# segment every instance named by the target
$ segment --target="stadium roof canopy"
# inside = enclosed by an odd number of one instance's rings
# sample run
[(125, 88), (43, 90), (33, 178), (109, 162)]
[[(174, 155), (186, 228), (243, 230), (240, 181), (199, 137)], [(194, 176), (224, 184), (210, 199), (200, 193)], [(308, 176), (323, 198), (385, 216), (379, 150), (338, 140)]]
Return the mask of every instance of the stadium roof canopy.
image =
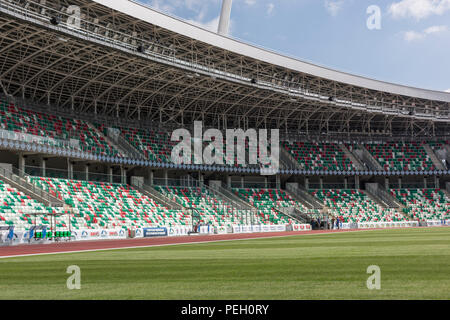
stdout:
[(37, 102), (73, 110), (79, 113), (95, 113), (99, 119), (107, 117), (163, 123), (169, 125), (191, 124), (193, 120), (204, 120), (209, 126), (230, 127), (266, 127), (311, 134), (354, 133), (364, 134), (377, 132), (384, 134), (433, 135), (449, 133), (450, 113), (450, 94), (387, 83), (332, 70), (311, 64), (214, 33), (131, 1), (123, 0), (31, 0), (0, 0), (0, 87), (9, 95), (27, 97)]

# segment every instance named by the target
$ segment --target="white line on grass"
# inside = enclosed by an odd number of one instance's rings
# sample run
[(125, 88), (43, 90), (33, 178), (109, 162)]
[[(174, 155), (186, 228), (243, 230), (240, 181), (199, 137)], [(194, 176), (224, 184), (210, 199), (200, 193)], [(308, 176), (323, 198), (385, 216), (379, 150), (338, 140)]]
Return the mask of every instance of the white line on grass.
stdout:
[(66, 254), (75, 253), (105, 251), (127, 249), (134, 249), (156, 247), (171, 246), (180, 245), (199, 244), (212, 243), (234, 241), (254, 240), (263, 239), (281, 238), (297, 236), (309, 236), (320, 235), (341, 234), (359, 232), (377, 231), (386, 230), (417, 229), (413, 227), (414, 228), (410, 228), (370, 229), (354, 230), (335, 232), (332, 231), (328, 232), (304, 234), (298, 234), (282, 235), (262, 237), (258, 237), (239, 239), (233, 239), (211, 240), (206, 241), (174, 243), (149, 245), (131, 246), (126, 247), (104, 248), (92, 249), (80, 250), (68, 251), (48, 252), (28, 254), (5, 256), (0, 256), (0, 259), (35, 256), (44, 255)]

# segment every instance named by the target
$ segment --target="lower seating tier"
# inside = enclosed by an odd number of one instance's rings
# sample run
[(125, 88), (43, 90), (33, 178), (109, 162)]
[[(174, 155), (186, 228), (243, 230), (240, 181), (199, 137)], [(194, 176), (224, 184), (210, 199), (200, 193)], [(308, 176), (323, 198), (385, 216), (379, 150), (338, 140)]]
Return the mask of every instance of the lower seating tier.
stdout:
[(404, 221), (406, 220), (405, 216), (394, 209), (387, 209), (383, 208), (375, 202), (361, 190), (352, 190), (354, 189), (344, 190), (331, 189), (329, 190), (312, 190), (311, 193), (321, 201), (322, 201), (325, 206), (329, 208), (332, 215), (341, 219), (346, 223), (367, 222), (381, 222)]
[(102, 228), (117, 228), (164, 227), (168, 227), (178, 225), (190, 225), (190, 217), (186, 212), (175, 210), (170, 210), (128, 185), (122, 184), (99, 183), (73, 180), (32, 177), (32, 182), (61, 199), (74, 208), (74, 213), (71, 219), (72, 228), (78, 229), (87, 228), (91, 229)]
[(391, 194), (401, 201), (405, 207), (402, 211), (415, 220), (433, 220), (450, 219), (450, 199), (443, 190), (437, 189), (392, 189)]

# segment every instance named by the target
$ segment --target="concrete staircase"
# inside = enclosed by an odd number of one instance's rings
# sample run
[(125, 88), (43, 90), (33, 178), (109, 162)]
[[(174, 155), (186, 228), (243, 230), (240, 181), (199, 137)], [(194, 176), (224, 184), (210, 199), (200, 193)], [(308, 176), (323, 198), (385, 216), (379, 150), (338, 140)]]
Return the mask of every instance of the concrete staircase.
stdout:
[(352, 162), (355, 168), (360, 171), (366, 170), (366, 166), (351, 152), (350, 151), (345, 144), (339, 144), (339, 146), (344, 153)]
[(92, 123), (88, 122), (87, 123), (89, 128), (93, 131), (97, 132), (100, 136), (104, 138), (104, 139), (108, 144), (112, 146), (117, 150), (118, 150), (121, 155), (126, 156), (129, 154), (124, 149), (119, 146), (107, 136), (102, 132), (95, 127)]
[(438, 170), (446, 170), (446, 169), (443, 164), (438, 158), (436, 154), (432, 148), (427, 144), (424, 144), (423, 146), (430, 158), (433, 163)]
[(291, 197), (299, 202), (309, 209), (315, 209), (322, 210), (324, 209), (324, 205), (319, 202), (315, 197), (308, 193), (308, 191), (302, 187), (298, 186), (298, 184), (292, 184), (288, 183), (286, 186), (286, 191)]
[(28, 175), (24, 172), (12, 167), (9, 169), (4, 166), (0, 166), (0, 179), (8, 184), (46, 206), (51, 207), (63, 207), (66, 203), (53, 195), (36, 185), (29, 181), (31, 176)]
[(450, 199), (450, 182), (447, 182), (446, 185), (446, 189), (443, 189), (444, 193), (446, 193), (446, 194)]
[(280, 161), (285, 168), (286, 169), (302, 169), (302, 168), (296, 159), (282, 146), (280, 146)]
[(396, 209), (399, 213), (403, 215), (410, 221), (410, 217), (406, 215), (403, 211), (405, 207), (396, 197), (392, 196), (390, 192), (389, 192), (377, 183), (366, 183), (365, 186), (366, 187), (365, 191), (368, 196), (374, 201), (379, 204), (383, 208), (391, 208)]
[(305, 213), (301, 212), (301, 211), (294, 207), (279, 207), (275, 208), (275, 210), (280, 213), (284, 215), (301, 224), (309, 224), (312, 219)]
[(107, 129), (108, 133), (106, 135), (102, 132), (94, 127), (93, 125), (89, 123), (90, 128), (97, 131), (101, 135), (104, 137), (105, 141), (114, 147), (118, 150), (124, 155), (133, 159), (146, 160), (144, 155), (141, 153), (129, 143), (121, 136), (120, 131), (113, 135), (113, 130), (110, 128)]
[(180, 204), (173, 200), (167, 197), (155, 189), (151, 186), (144, 183), (140, 181), (136, 181), (132, 179), (131, 182), (132, 187), (136, 188), (139, 192), (145, 195), (163, 205), (169, 209), (176, 210), (182, 210), (184, 207)]
[(362, 161), (370, 170), (375, 171), (383, 171), (383, 168), (379, 163), (365, 147), (364, 145), (360, 144), (358, 144), (358, 149), (353, 152), (358, 155), (359, 159), (363, 160)]
[(220, 186), (215, 186), (214, 189), (217, 188), (218, 188), (221, 193), (225, 195), (227, 195), (227, 197), (231, 199), (236, 203), (243, 207), (246, 210), (252, 210), (256, 209), (257, 211), (257, 208), (253, 206), (249, 203), (242, 199), (238, 196), (227, 186), (226, 187)]

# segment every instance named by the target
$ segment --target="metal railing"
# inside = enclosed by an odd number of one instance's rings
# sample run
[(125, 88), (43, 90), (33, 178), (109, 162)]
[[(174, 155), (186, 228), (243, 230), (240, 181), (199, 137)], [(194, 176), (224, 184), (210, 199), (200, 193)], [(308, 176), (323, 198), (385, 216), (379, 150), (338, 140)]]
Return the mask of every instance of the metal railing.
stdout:
[(66, 169), (46, 168), (34, 166), (25, 166), (24, 170), (27, 175), (34, 176), (39, 176), (51, 178), (66, 179), (78, 180), (85, 181), (100, 182), (120, 184), (122, 183), (122, 177), (119, 175), (112, 175), (100, 173), (93, 172), (77, 171), (72, 171), (72, 177), (69, 176), (69, 171)]
[(280, 159), (281, 163), (285, 166), (285, 169), (302, 169), (299, 164), (297, 160), (295, 160), (291, 154), (283, 147), (285, 146), (281, 146), (280, 149)]
[(19, 189), (48, 206), (64, 206), (64, 201), (53, 195), (36, 184), (32, 183), (32, 177), (20, 170), (14, 167), (10, 170), (4, 167), (0, 167), (0, 174), (1, 178), (5, 180), (6, 183), (12, 184)]
[(362, 144), (358, 144), (358, 149), (354, 152), (360, 155), (360, 159), (370, 168), (368, 169), (376, 171), (379, 170), (383, 170), (382, 166), (378, 163), (370, 153)]
[(230, 199), (239, 206), (243, 208), (245, 210), (254, 210), (255, 208), (245, 201), (236, 195), (231, 191), (226, 188), (222, 187), (223, 186), (218, 186), (218, 191), (225, 196)]
[(314, 209), (322, 209), (323, 205), (313, 196), (304, 188), (300, 186), (296, 187), (294, 185), (288, 184), (287, 185), (287, 191), (291, 193), (295, 196), (299, 198), (300, 202), (304, 202), (310, 206)]
[(383, 207), (394, 208), (399, 208), (399, 203), (394, 200), (393, 197), (390, 196), (387, 191), (380, 187), (381, 186), (377, 183), (366, 183), (365, 186), (365, 190), (368, 195), (373, 197), (375, 201), (379, 202)]
[(175, 201), (171, 199), (166, 197), (161, 193), (156, 190), (152, 187), (139, 180), (133, 181), (132, 179), (132, 184), (130, 185), (136, 188), (142, 193), (146, 193), (151, 196), (149, 197), (151, 198), (162, 204), (168, 208), (174, 210), (182, 210), (183, 206)]
[(121, 133), (119, 129), (119, 134), (114, 134), (112, 128), (108, 128), (107, 131), (107, 138), (111, 140), (113, 143), (117, 144), (117, 146), (130, 155), (131, 155), (131, 158), (143, 160), (146, 160), (145, 156), (141, 153), (124, 138)]

